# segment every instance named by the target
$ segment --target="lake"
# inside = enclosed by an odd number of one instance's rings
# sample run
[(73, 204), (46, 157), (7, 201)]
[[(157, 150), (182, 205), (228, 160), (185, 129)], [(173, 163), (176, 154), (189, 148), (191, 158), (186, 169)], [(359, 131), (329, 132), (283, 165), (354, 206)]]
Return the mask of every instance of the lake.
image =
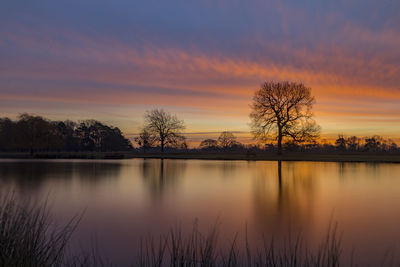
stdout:
[(373, 266), (381, 262), (385, 255), (399, 255), (396, 247), (400, 246), (400, 164), (304, 162), (239, 161), (135, 159), (121, 160), (0, 160), (0, 185), (3, 192), (13, 192), (17, 198), (28, 198), (34, 200), (47, 200), (53, 218), (59, 223), (64, 224), (74, 216), (83, 212), (83, 217), (72, 238), (72, 251), (87, 247), (95, 242), (104, 257), (122, 266), (134, 261), (141, 238), (166, 234), (172, 227), (179, 227), (184, 232), (190, 230), (196, 221), (201, 231), (206, 232), (217, 224), (220, 232), (219, 240), (221, 247), (233, 240), (237, 233), (240, 239), (247, 230), (248, 238), (255, 247), (262, 242), (262, 236), (273, 236), (278, 239), (286, 237), (289, 232), (300, 233), (312, 248), (318, 245), (327, 232), (328, 226), (337, 222), (343, 249), (343, 257), (350, 257), (352, 251), (357, 262)]

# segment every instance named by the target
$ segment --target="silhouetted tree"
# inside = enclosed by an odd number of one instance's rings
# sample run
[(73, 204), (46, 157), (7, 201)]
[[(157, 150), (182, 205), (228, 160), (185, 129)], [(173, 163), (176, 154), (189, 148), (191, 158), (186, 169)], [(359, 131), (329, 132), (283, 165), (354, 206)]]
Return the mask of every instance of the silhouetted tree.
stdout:
[(103, 132), (103, 135), (101, 145), (101, 150), (104, 151), (125, 151), (129, 150), (133, 147), (132, 146), (129, 140), (124, 137), (120, 129), (116, 127), (110, 127), (106, 126), (106, 131)]
[(80, 150), (87, 151), (120, 151), (129, 150), (131, 147), (130, 141), (124, 138), (119, 128), (107, 126), (95, 120), (87, 120), (81, 122), (75, 131), (75, 135), (79, 138), (80, 142)]
[(169, 113), (161, 109), (154, 109), (146, 112), (145, 117), (145, 128), (151, 135), (155, 137), (156, 141), (160, 144), (161, 152), (164, 152), (164, 146), (175, 146), (179, 144), (186, 144), (185, 139), (181, 134), (181, 131), (185, 129), (184, 122), (176, 117), (176, 115), (172, 115)]
[(339, 135), (335, 142), (335, 145), (338, 150), (345, 151), (346, 149), (346, 140), (342, 134), (339, 134)]
[(19, 140), (18, 130), (16, 125), (13, 121), (8, 118), (1, 118), (0, 121), (0, 150), (5, 151), (13, 150), (17, 150), (20, 148), (18, 144)]
[(56, 122), (57, 126), (58, 134), (61, 138), (63, 140), (64, 146), (64, 150), (67, 151), (79, 151), (80, 149), (80, 142), (79, 138), (76, 134), (77, 124), (74, 122), (68, 120), (63, 122), (62, 121), (58, 122)]
[(282, 142), (284, 138), (290, 139), (296, 142), (301, 142), (312, 141), (319, 136), (320, 127), (312, 119), (312, 114), (311, 110), (315, 100), (311, 95), (311, 89), (300, 83), (282, 82), (265, 82), (255, 94), (251, 105), (252, 111), (250, 115), (252, 122), (252, 132), (255, 138), (262, 140), (266, 140), (272, 138), (276, 139), (278, 144), (278, 153), (282, 154)]
[(218, 144), (220, 147), (225, 149), (230, 148), (235, 144), (236, 144), (236, 138), (233, 133), (228, 131), (223, 131), (218, 138)]
[(344, 151), (348, 150), (349, 151), (357, 151), (359, 148), (360, 140), (359, 138), (355, 136), (350, 136), (352, 137), (345, 138), (343, 134), (339, 134), (337, 139), (335, 141), (335, 145), (337, 150)]
[(366, 137), (365, 140), (364, 148), (366, 151), (375, 152), (376, 152), (381, 149), (381, 147), (383, 143), (383, 138), (380, 136), (375, 135), (371, 137)]
[(156, 140), (156, 139), (152, 134), (151, 136), (150, 132), (145, 129), (141, 129), (143, 130), (139, 133), (139, 136), (134, 138), (134, 141), (145, 151), (150, 148), (155, 144)]
[(391, 140), (390, 141), (390, 151), (395, 152), (393, 151), (397, 151), (398, 147), (396, 143)]
[(62, 146), (62, 141), (56, 133), (56, 126), (43, 118), (39, 116), (32, 116), (28, 114), (24, 113), (19, 116), (19, 120), (17, 123), (17, 127), (20, 132), (20, 138), (19, 142), (23, 147), (28, 148), (31, 154), (39, 150), (51, 150)]
[(246, 149), (245, 145), (237, 141), (235, 141), (230, 147), (230, 149), (235, 151), (244, 150)]
[(206, 139), (202, 141), (199, 146), (202, 149), (210, 149), (215, 148), (219, 145), (218, 144), (217, 140), (211, 139)]
[(355, 136), (350, 136), (352, 137), (348, 137), (346, 141), (348, 150), (353, 151), (354, 151), (358, 150), (360, 142), (360, 139), (359, 138)]

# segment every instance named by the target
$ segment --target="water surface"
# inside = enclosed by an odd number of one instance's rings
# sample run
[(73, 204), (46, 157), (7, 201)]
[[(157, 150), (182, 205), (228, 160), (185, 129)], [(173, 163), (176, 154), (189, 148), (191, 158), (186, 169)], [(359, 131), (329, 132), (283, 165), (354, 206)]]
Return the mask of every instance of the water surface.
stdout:
[(220, 226), (220, 242), (222, 246), (232, 240), (237, 232), (242, 236), (246, 227), (251, 241), (255, 244), (261, 241), (262, 235), (280, 237), (287, 235), (288, 231), (300, 231), (311, 247), (316, 246), (326, 233), (329, 223), (338, 221), (345, 256), (350, 255), (353, 248), (355, 257), (360, 263), (368, 263), (372, 266), (380, 262), (386, 253), (397, 252), (396, 247), (400, 245), (400, 164), (301, 162), (221, 161), (136, 159), (99, 161), (89, 160), (0, 160), (0, 186), (2, 190), (15, 193), (18, 198), (48, 199), (53, 217), (61, 224), (85, 209), (84, 216), (73, 237), (73, 250), (87, 247), (95, 239), (103, 255), (118, 264), (123, 265), (134, 260), (141, 236), (164, 234), (172, 227), (178, 226), (185, 231), (190, 229), (196, 220), (204, 232), (217, 222)]

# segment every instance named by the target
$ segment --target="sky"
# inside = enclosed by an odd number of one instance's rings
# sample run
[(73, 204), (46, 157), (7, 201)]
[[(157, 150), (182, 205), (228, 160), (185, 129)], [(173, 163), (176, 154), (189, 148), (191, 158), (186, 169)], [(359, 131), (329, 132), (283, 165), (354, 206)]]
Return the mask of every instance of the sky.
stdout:
[(394, 0), (280, 1), (252, 0), (170, 0), (166, 1), (102, 0), (2, 0), (0, 4), (0, 116), (15, 118), (23, 112), (44, 116), (51, 119), (64, 120), (96, 119), (118, 127), (128, 136), (133, 137), (143, 125), (143, 116), (146, 110), (161, 108), (175, 114), (186, 122), (186, 134), (193, 143), (208, 137), (216, 137), (222, 131), (234, 131), (245, 143), (251, 140), (249, 123), (250, 103), (255, 91), (266, 81), (286, 81), (301, 82), (311, 88), (316, 100), (313, 110), (317, 123), (322, 127), (322, 137), (331, 138), (338, 134), (366, 136), (376, 134), (400, 140), (400, 1)]

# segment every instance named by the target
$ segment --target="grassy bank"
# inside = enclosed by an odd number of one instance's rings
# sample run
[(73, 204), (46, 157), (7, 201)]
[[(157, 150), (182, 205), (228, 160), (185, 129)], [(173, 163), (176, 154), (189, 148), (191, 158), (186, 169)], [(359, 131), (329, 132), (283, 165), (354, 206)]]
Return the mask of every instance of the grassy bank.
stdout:
[(190, 152), (180, 152), (152, 153), (130, 152), (39, 152), (32, 155), (28, 153), (0, 153), (0, 158), (19, 159), (39, 158), (40, 159), (118, 159), (141, 158), (154, 158), (177, 159), (189, 159), (212, 160), (243, 160), (266, 161), (275, 161), (279, 160), (286, 161), (311, 161), (334, 162), (365, 162), (388, 163), (400, 163), (400, 154), (396, 153), (341, 153), (313, 153), (309, 152), (297, 153), (285, 153), (282, 155), (278, 155), (275, 153), (246, 153), (234, 152), (230, 153), (220, 152), (208, 153), (195, 151), (197, 152), (188, 151)]

